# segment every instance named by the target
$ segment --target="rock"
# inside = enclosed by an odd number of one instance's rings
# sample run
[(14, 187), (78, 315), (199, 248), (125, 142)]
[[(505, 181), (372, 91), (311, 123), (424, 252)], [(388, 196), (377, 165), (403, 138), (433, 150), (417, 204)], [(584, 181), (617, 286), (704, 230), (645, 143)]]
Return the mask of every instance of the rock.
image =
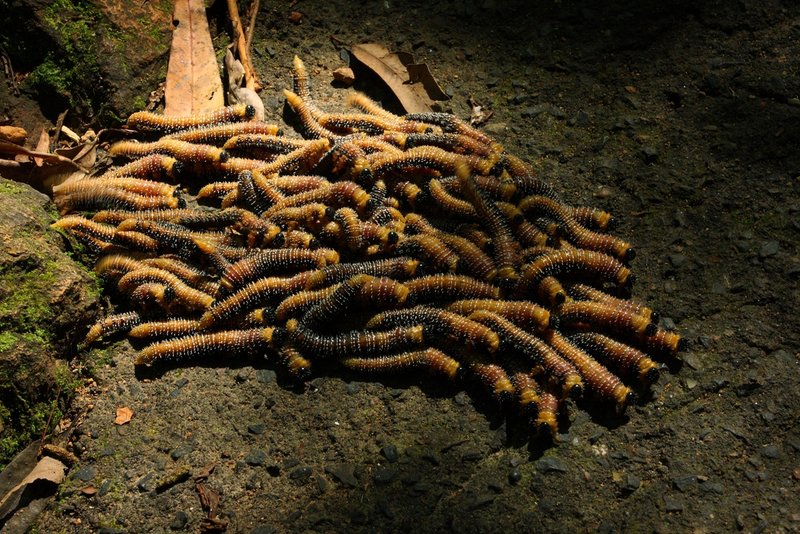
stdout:
[(93, 479), (96, 475), (96, 469), (91, 466), (85, 466), (80, 469), (74, 473), (74, 477), (82, 481), (87, 482)]
[(679, 268), (686, 264), (688, 260), (687, 256), (680, 254), (669, 254), (668, 257), (670, 264), (675, 268)]
[(620, 485), (620, 489), (627, 494), (632, 493), (638, 489), (641, 485), (641, 478), (635, 475), (631, 474), (627, 474), (623, 479)]
[(186, 528), (189, 522), (189, 518), (187, 514), (182, 511), (177, 511), (172, 521), (168, 527), (172, 530), (182, 530)]
[(332, 74), (335, 81), (343, 84), (348, 87), (353, 84), (355, 80), (355, 76), (353, 70), (348, 67), (340, 67), (335, 69)]
[(666, 495), (668, 496), (664, 496), (665, 511), (670, 512), (681, 512), (684, 510), (684, 506), (683, 501), (675, 497)]
[(312, 468), (308, 466), (302, 466), (296, 468), (289, 472), (289, 478), (303, 483), (307, 481), (310, 477), (313, 472)]
[(394, 444), (387, 444), (381, 448), (381, 453), (388, 462), (392, 463), (398, 461), (399, 455), (397, 448)]
[(761, 450), (761, 455), (766, 458), (771, 459), (778, 459), (780, 456), (780, 450), (776, 445), (771, 444), (764, 446)]
[(657, 148), (648, 145), (641, 148), (641, 154), (643, 158), (645, 163), (648, 164), (654, 163), (658, 159), (660, 154)]
[(672, 484), (674, 488), (682, 492), (686, 492), (689, 488), (697, 484), (697, 476), (693, 475), (687, 475), (685, 476), (673, 477)]
[(249, 433), (255, 435), (259, 435), (263, 434), (266, 430), (266, 425), (262, 423), (256, 423), (258, 424), (254, 424), (248, 425), (247, 429)]
[(763, 243), (759, 250), (758, 254), (760, 259), (764, 259), (773, 256), (778, 253), (780, 249), (780, 245), (778, 241), (774, 240), (770, 240)]
[(508, 474), (508, 480), (510, 484), (515, 485), (521, 480), (522, 476), (520, 469), (518, 467), (514, 467)]
[(360, 484), (355, 476), (355, 466), (352, 464), (346, 463), (344, 464), (340, 464), (330, 467), (326, 467), (325, 470), (335, 478), (342, 485), (355, 488)]
[(380, 467), (375, 470), (373, 478), (376, 484), (387, 484), (391, 482), (396, 476), (397, 472), (394, 468), (388, 467)]
[(261, 466), (266, 462), (267, 454), (262, 450), (257, 449), (253, 449), (245, 456), (244, 460), (248, 465), (253, 466)]
[[(87, 325), (94, 323), (98, 310), (98, 295), (93, 277), (64, 251), (66, 239), (49, 228), (54, 219), (49, 198), (26, 185), (0, 178), (0, 396), (3, 400), (3, 411), (14, 416), (0, 416), (3, 442), (25, 444), (40, 436), (47, 416), (40, 420), (39, 412), (46, 410), (58, 390), (73, 387), (72, 372), (60, 358), (74, 355), (76, 346)], [(5, 464), (18, 451), (11, 447), (4, 447), (0, 456), (0, 465)], [(71, 396), (71, 392), (62, 391), (61, 396)]]
[(177, 460), (192, 452), (193, 448), (190, 444), (184, 444), (174, 449), (170, 452), (170, 456), (173, 460)]
[(562, 473), (567, 471), (566, 465), (561, 461), (555, 458), (549, 456), (540, 459), (535, 464), (538, 471), (542, 473), (554, 473), (552, 472)]

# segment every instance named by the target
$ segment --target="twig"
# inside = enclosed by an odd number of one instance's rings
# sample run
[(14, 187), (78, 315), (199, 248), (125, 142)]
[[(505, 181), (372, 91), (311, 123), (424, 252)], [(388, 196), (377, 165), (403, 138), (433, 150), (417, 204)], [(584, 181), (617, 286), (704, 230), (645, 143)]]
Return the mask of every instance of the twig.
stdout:
[(250, 19), (248, 27), (246, 33), (246, 45), (248, 52), (252, 47), (252, 41), (254, 33), (255, 24), (260, 5), (260, 0), (253, 0), (253, 1), (250, 7)]
[(238, 11), (237, 0), (228, 0), (228, 9), (233, 29), (234, 37), (239, 58), (245, 70), (245, 87), (252, 90), (256, 90), (257, 83), (254, 71), (250, 59), (245, 37)]

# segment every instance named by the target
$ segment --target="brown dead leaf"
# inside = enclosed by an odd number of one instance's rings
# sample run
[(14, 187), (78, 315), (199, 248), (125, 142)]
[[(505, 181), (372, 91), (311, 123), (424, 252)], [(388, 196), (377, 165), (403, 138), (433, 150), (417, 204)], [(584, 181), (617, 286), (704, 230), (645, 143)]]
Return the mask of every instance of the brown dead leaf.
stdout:
[(5, 125), (7, 126), (0, 126), (0, 140), (8, 141), (9, 142), (20, 145), (24, 144), (28, 134), (26, 130), (20, 127)]
[(60, 461), (50, 457), (43, 457), (19, 484), (8, 491), (0, 500), (0, 524), (3, 524), (7, 518), (19, 508), (27, 504), (26, 489), (31, 488), (32, 490), (35, 486), (55, 488), (63, 481), (66, 469), (66, 466)]
[(429, 97), (434, 100), (440, 101), (449, 100), (450, 98), (439, 85), (431, 73), (427, 64), (423, 63), (419, 64), (413, 63), (409, 63), (405, 65), (409, 75), (409, 81), (413, 83), (421, 83)]
[[(35, 151), (43, 153), (49, 153), (50, 149), (50, 138), (49, 134), (45, 128), (43, 128), (40, 134), (39, 139), (36, 146)], [(39, 167), (41, 167), (43, 163), (42, 159), (38, 157), (33, 157), (34, 163)]]
[[(358, 60), (374, 72), (383, 80), (398, 99), (407, 113), (429, 112), (437, 108), (434, 100), (435, 96), (444, 95), (426, 67), (422, 67), (418, 65), (414, 68), (415, 79), (409, 74), (408, 65), (414, 65), (413, 57), (406, 53), (392, 53), (382, 45), (375, 43), (355, 44), (351, 49), (351, 54)], [(434, 87), (434, 92), (438, 89), (437, 95), (431, 95), (426, 89), (426, 85)], [(423, 73), (427, 70), (427, 76)]]
[(117, 425), (122, 425), (128, 423), (132, 419), (133, 413), (132, 409), (125, 407), (118, 407), (116, 410), (116, 416), (114, 422)]
[(209, 112), (224, 106), (224, 92), (210, 35), (203, 0), (176, 0), (173, 15), (174, 30), (165, 90), (165, 115), (189, 115)]
[(80, 491), (82, 495), (87, 496), (92, 496), (96, 494), (98, 490), (97, 489), (97, 488), (92, 485), (87, 485), (89, 486), (82, 487)]

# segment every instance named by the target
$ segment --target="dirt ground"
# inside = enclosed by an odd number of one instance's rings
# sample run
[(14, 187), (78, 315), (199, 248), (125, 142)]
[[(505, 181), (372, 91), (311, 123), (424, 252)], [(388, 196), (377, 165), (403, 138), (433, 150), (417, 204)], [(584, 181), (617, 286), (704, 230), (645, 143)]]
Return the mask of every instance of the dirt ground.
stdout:
[[(269, 120), (281, 121), (292, 56), (302, 56), (312, 75), (312, 91), (322, 108), (341, 105), (346, 91), (331, 84), (331, 71), (347, 63), (329, 37), (346, 44), (376, 41), (425, 61), (452, 99), (444, 107), (467, 118), (469, 96), (495, 111), (484, 128), (510, 151), (529, 161), (571, 204), (600, 206), (620, 218), (616, 233), (637, 246), (635, 299), (651, 304), (692, 343), (682, 366), (662, 375), (651, 395), (617, 421), (570, 406), (571, 419), (553, 445), (529, 438), (524, 428), (479, 396), (431, 381), (414, 385), (398, 378), (370, 382), (351, 374), (315, 376), (300, 388), (285, 381), (268, 363), (220, 361), (218, 366), (174, 368), (157, 375), (136, 375), (131, 345), (124, 341), (75, 356), (86, 361), (100, 361), (91, 394), (75, 400), (72, 442), (80, 460), (34, 527), (39, 532), (124, 532), (197, 531), (204, 516), (190, 473), (215, 465), (205, 484), (220, 495), (219, 512), (231, 532), (620, 532), (800, 532), (800, 255), (800, 5), (788, 0), (617, 2), (599, 9), (596, 2), (396, 1), (301, 0), (298, 4), (263, 2), (253, 46)], [(357, 87), (381, 98), (376, 79), (357, 69)], [(129, 425), (113, 425), (115, 410), (124, 405), (135, 411)], [(300, 25), (287, 21), (291, 10), (304, 14)], [(89, 497), (80, 491), (88, 485), (98, 491)]]

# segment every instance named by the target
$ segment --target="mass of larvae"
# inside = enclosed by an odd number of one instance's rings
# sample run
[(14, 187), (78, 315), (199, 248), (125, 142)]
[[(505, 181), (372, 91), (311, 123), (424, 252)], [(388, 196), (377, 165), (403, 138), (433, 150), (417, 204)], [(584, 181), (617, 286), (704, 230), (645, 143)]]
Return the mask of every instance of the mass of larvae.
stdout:
[(235, 105), (204, 116), (170, 117), (144, 112), (132, 114), (126, 126), (139, 134), (111, 145), (108, 151), (119, 165), (101, 174), (56, 186), (53, 196), (62, 218), (53, 225), (69, 233), (97, 255), (96, 272), (116, 294), (121, 308), (89, 329), (87, 344), (125, 332), (140, 344), (136, 365), (189, 365), (202, 359), (266, 357), (298, 380), (336, 364), (365, 375), (422, 373), (483, 390), (503, 408), (529, 419), (532, 432), (555, 435), (568, 396), (618, 415), (658, 378), (660, 370), (687, 345), (678, 333), (660, 328), (654, 311), (630, 299), (634, 250), (629, 243), (608, 233), (613, 217), (602, 210), (569, 206), (525, 163), (478, 129), (448, 113), (392, 114), (361, 93), (350, 93), (348, 113), (326, 113), (313, 102), (304, 65), (295, 57), (292, 89), (284, 92), (302, 136), (283, 136), (280, 126), (254, 121), (252, 108)]

